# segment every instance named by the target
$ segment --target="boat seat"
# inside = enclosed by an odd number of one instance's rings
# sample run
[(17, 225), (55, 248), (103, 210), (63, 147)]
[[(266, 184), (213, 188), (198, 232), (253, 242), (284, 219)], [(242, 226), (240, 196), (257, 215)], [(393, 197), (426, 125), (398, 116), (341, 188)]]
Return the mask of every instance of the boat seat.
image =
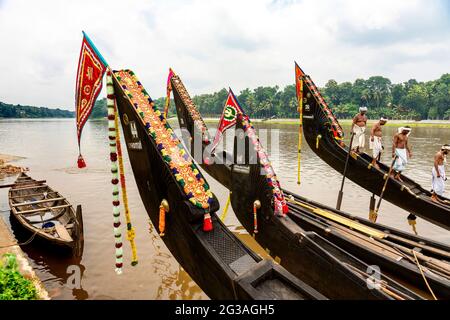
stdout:
[(70, 235), (64, 226), (57, 224), (59, 225), (55, 225), (55, 229), (58, 234), (59, 237), (64, 240), (69, 241), (73, 241), (72, 237)]
[(17, 213), (21, 215), (25, 215), (34, 214), (38, 212), (47, 211), (64, 208), (71, 207), (70, 203), (65, 205), (61, 205), (59, 206), (49, 207), (36, 209), (23, 211), (17, 211)]
[(57, 192), (53, 191), (51, 192), (46, 192), (38, 193), (28, 194), (12, 196), (11, 195), (10, 199), (23, 198), (28, 198), (38, 196), (44, 196), (46, 194), (47, 196), (51, 194), (57, 194)]
[(13, 207), (29, 205), (31, 205), (43, 203), (55, 201), (64, 200), (66, 199), (63, 197), (59, 197), (57, 198), (50, 198), (42, 200), (29, 201), (29, 202), (16, 203), (12, 204)]
[(45, 184), (42, 185), (33, 185), (25, 187), (19, 188), (11, 188), (10, 191), (13, 192), (32, 189), (44, 188), (48, 188), (49, 187)]

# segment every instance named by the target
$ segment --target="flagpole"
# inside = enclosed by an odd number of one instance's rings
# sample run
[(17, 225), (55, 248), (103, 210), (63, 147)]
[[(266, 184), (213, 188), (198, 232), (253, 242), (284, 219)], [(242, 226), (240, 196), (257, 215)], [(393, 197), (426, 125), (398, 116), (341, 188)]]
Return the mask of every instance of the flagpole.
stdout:
[(299, 124), (298, 145), (298, 177), (297, 184), (301, 184), (301, 150), (302, 146), (303, 116), (303, 80), (299, 80), (300, 84), (300, 90), (298, 99), (299, 119)]
[[(295, 70), (296, 82), (296, 88), (298, 88), (297, 101), (298, 104), (299, 120), (298, 145), (297, 163), (298, 165), (297, 184), (301, 185), (301, 155), (302, 143), (303, 121), (303, 78), (297, 79), (299, 78), (297, 74), (297, 69)], [(296, 62), (294, 67), (299, 68)], [(299, 83), (299, 85), (297, 85), (297, 80)]]

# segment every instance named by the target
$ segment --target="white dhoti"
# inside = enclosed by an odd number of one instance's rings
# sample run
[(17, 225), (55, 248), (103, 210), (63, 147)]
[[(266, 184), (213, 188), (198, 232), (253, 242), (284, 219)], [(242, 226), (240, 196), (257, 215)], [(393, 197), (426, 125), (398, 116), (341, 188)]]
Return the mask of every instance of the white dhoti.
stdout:
[(366, 127), (360, 127), (356, 125), (354, 125), (353, 130), (354, 136), (355, 134), (353, 141), (353, 148), (355, 148), (359, 147), (359, 149), (363, 149), (365, 146), (365, 131)]
[(441, 196), (443, 195), (445, 188), (445, 169), (444, 165), (439, 165), (438, 168), (440, 177), (437, 177), (437, 173), (435, 168), (433, 165), (432, 172), (432, 186), (434, 193)]
[(405, 149), (396, 148), (395, 150), (395, 154), (397, 157), (397, 158), (394, 164), (393, 169), (398, 172), (402, 172), (405, 168), (408, 161), (407, 154), (407, 150)]
[(382, 138), (374, 135), (373, 140), (374, 138), (373, 142), (370, 138), (369, 144), (369, 148), (372, 149), (373, 153), (373, 158), (378, 158), (378, 157), (381, 153), (383, 149), (382, 144)]

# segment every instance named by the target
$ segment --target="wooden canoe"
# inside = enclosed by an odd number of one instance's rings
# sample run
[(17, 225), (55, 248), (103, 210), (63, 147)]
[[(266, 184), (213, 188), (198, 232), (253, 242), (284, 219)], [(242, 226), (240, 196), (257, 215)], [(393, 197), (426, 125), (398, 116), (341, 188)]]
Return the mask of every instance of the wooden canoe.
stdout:
[[(383, 199), (392, 203), (407, 211), (450, 231), (450, 199), (443, 197), (437, 202), (431, 199), (432, 193), (407, 176), (401, 175), (402, 182), (388, 176), (389, 166), (378, 161), (379, 169), (371, 165), (372, 157), (364, 153), (360, 154), (352, 153), (347, 168), (346, 177), (365, 189), (376, 195), (380, 195), (386, 179), (388, 179)], [(334, 169), (339, 172), (343, 173), (348, 152), (348, 148), (342, 142), (343, 135), (341, 126), (324, 100), (311, 78), (300, 69), (300, 74), (303, 78), (303, 92), (304, 96), (303, 111), (303, 131), (305, 139), (313, 152)]]
[[(444, 274), (450, 270), (448, 254), (450, 250), (449, 246), (422, 237), (414, 236), (390, 227), (381, 225), (376, 225), (365, 219), (357, 218), (345, 212), (334, 210), (324, 205), (299, 196), (287, 190), (282, 191), (290, 197), (288, 217), (296, 227), (308, 232), (312, 231), (318, 234), (316, 242), (320, 242), (320, 236), (347, 253), (352, 255), (368, 265), (377, 265), (381, 267), (382, 272), (406, 283), (416, 291), (427, 297), (428, 289), (417, 265), (413, 260), (412, 250), (419, 250), (427, 257), (438, 260), (438, 264), (442, 264), (445, 271), (443, 275), (440, 267), (435, 269), (431, 266), (426, 268), (425, 275), (430, 283), (438, 298), (450, 298), (450, 278)], [(203, 136), (208, 134), (206, 125), (178, 76), (174, 76), (172, 80), (172, 85), (177, 112), (181, 129), (186, 131), (184, 143), (192, 148), (202, 139), (202, 152), (197, 152), (210, 158), (207, 165), (203, 160), (199, 158), (201, 167), (228, 189), (234, 189), (233, 194), (244, 195), (250, 192), (258, 194), (261, 187), (247, 177), (238, 178), (233, 164), (233, 156), (226, 152), (218, 150), (214, 155), (209, 152), (210, 144), (204, 142)], [(256, 237), (264, 247), (270, 249), (270, 255), (281, 257), (285, 248), (281, 245), (277, 245), (273, 237), (281, 232), (286, 226), (273, 224), (271, 233), (267, 232), (267, 238), (265, 239), (261, 230)], [(242, 224), (248, 228), (252, 229), (251, 208), (247, 208), (247, 213), (241, 217), (236, 213)], [(387, 246), (377, 250), (372, 244), (374, 237), (381, 237)], [(300, 270), (301, 264), (292, 262), (291, 266)], [(264, 216), (259, 219), (260, 223), (266, 223)], [(251, 170), (245, 167), (242, 172)], [(284, 266), (295, 274), (294, 270)], [(326, 248), (326, 241), (321, 243)], [(239, 202), (239, 196), (234, 200)], [(397, 254), (390, 254), (393, 250)], [(355, 231), (358, 237), (354, 236)]]
[(55, 191), (43, 181), (37, 181), (22, 172), (11, 187), (8, 194), (11, 213), (18, 222), (35, 237), (57, 246), (66, 248), (70, 250), (74, 256), (80, 257), (83, 253), (84, 243), (83, 222), (82, 217), (81, 206), (78, 206), (76, 212), (68, 201), (59, 192)]

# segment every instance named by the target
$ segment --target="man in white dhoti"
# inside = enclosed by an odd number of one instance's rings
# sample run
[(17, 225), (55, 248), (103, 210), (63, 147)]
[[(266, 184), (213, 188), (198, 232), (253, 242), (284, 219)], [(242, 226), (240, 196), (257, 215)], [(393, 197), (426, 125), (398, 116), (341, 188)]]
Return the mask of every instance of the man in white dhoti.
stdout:
[(401, 176), (400, 178), (402, 172), (405, 168), (408, 161), (412, 156), (412, 153), (408, 143), (408, 137), (411, 132), (411, 128), (408, 126), (404, 127), (398, 128), (398, 133), (395, 134), (393, 139), (392, 154), (392, 158), (397, 157), (394, 163), (393, 168), (395, 172), (394, 178), (402, 182)]
[(372, 158), (373, 156), (372, 165), (375, 167), (379, 169), (379, 164), (376, 162), (380, 160), (381, 154), (384, 148), (382, 144), (382, 126), (386, 124), (387, 120), (387, 118), (381, 117), (379, 121), (372, 126), (369, 145), (370, 150), (371, 148), (372, 150)]
[(354, 116), (351, 130), (354, 135), (355, 135), (353, 139), (353, 145), (352, 150), (355, 152), (360, 153), (365, 146), (365, 132), (367, 120), (367, 116), (366, 115), (367, 111), (367, 107), (360, 107), (359, 110), (360, 112)]
[(436, 153), (434, 159), (434, 165), (432, 169), (432, 185), (433, 191), (432, 196), (432, 200), (439, 201), (438, 196), (442, 196), (445, 190), (445, 183), (446, 179), (445, 168), (444, 164), (445, 164), (447, 155), (450, 150), (450, 145), (446, 144), (441, 147), (441, 150)]

